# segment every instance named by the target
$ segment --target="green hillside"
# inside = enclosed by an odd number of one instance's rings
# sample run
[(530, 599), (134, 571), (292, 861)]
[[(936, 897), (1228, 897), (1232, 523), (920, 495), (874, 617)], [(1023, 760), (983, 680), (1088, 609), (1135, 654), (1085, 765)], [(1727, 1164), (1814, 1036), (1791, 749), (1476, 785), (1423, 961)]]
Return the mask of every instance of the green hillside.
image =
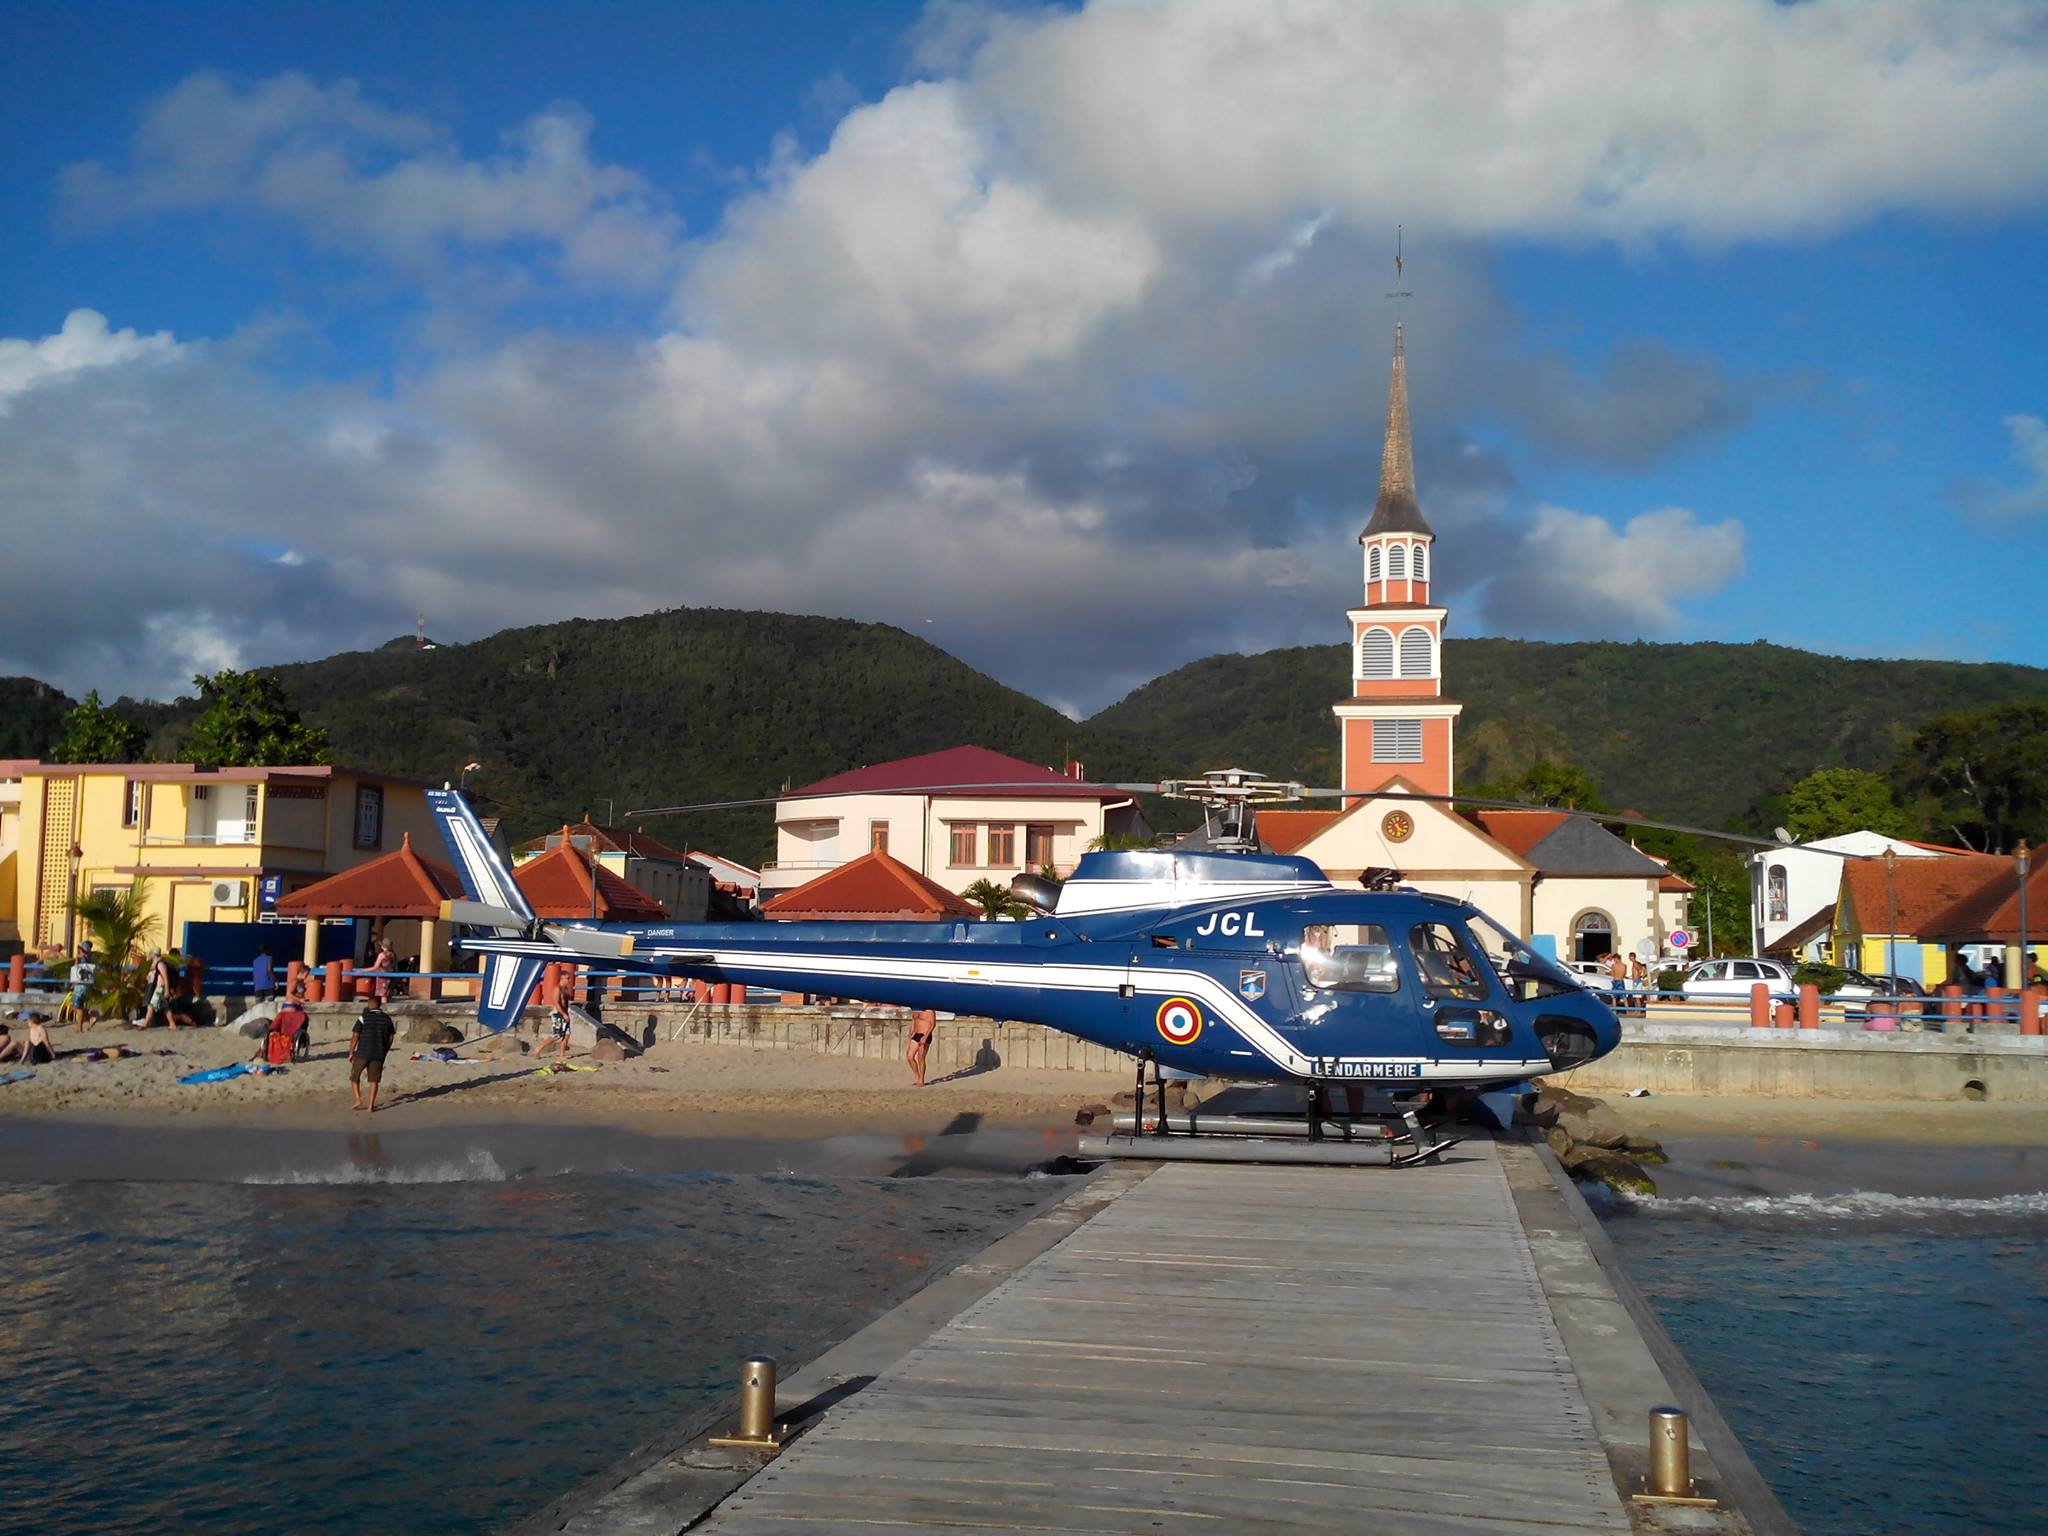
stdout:
[(0, 677), (0, 758), (43, 758), (61, 735), (64, 717), (74, 702), (59, 691), (35, 679), (26, 677)]
[[(2048, 669), (2015, 665), (1835, 658), (1764, 644), (1549, 643), (1470, 638), (1445, 645), (1445, 693), (1467, 705), (1458, 730), (1458, 775), (1464, 785), (1518, 771), (1539, 756), (1561, 757), (1584, 765), (1611, 802), (1653, 815), (1732, 827), (1749, 819), (1760, 801), (1820, 767), (1886, 768), (1905, 734), (1939, 711), (2048, 697)], [(1347, 647), (1333, 645), (1205, 658), (1155, 680), (1089, 720), (1107, 731), (1143, 734), (1187, 770), (1224, 761), (1307, 782), (1335, 783), (1336, 733), (1329, 706), (1349, 692)]]
[[(989, 678), (928, 643), (892, 626), (811, 617), (715, 610), (677, 610), (616, 620), (584, 620), (506, 631), (472, 643), (422, 650), (405, 641), (275, 669), (307, 721), (332, 732), (334, 760), (437, 782), (457, 779), (468, 761), (485, 765), (468, 779), (486, 812), (502, 812), (516, 838), (588, 811), (624, 822), (629, 808), (766, 795), (849, 768), (972, 742), (1052, 766), (1071, 748), (1096, 774), (1131, 772), (1130, 754), (1098, 753), (1099, 733)], [(771, 817), (764, 809), (649, 821), (646, 829), (677, 845), (706, 845), (754, 862), (771, 854)], [(157, 729), (152, 747), (173, 756), (189, 705)]]
[[(587, 811), (623, 822), (634, 807), (763, 795), (862, 765), (972, 741), (1045, 765), (1078, 756), (1098, 779), (1142, 779), (1236, 765), (1322, 785), (1337, 782), (1336, 731), (1328, 707), (1349, 688), (1342, 645), (1210, 657), (1167, 674), (1079, 725), (899, 628), (834, 619), (716, 610), (677, 610), (617, 620), (582, 620), (503, 632), (473, 643), (418, 650), (410, 640), (275, 669), (308, 721), (332, 732), (336, 761), (441, 782), (477, 760), (469, 785), (521, 837)], [(1768, 645), (1556, 644), (1478, 638), (1447, 645), (1447, 692), (1467, 703), (1459, 732), (1461, 784), (1514, 773), (1543, 755), (1583, 764), (1612, 803), (1679, 820), (1734, 826), (1753, 819), (1758, 803), (1820, 766), (1888, 767), (1903, 735), (1940, 710), (2048, 697), (2048, 669), (2004, 665), (1836, 659)], [(0, 678), (0, 755), (46, 755), (71, 701), (40, 682)], [(770, 855), (769, 813), (752, 809), (646, 823), (659, 836), (757, 861)], [(154, 754), (175, 758), (196, 702), (136, 705), (118, 705), (151, 729)], [(1157, 808), (1157, 825), (1188, 825), (1188, 807)]]

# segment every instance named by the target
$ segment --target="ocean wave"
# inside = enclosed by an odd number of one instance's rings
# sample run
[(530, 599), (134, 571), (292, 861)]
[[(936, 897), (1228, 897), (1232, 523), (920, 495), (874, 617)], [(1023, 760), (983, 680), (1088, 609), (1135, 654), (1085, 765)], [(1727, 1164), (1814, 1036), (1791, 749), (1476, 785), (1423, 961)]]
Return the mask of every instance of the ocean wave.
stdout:
[(463, 1158), (429, 1162), (414, 1166), (386, 1166), (351, 1162), (315, 1168), (291, 1169), (245, 1176), (240, 1182), (261, 1185), (427, 1184), (504, 1181), (512, 1177), (486, 1149), (471, 1149)]
[(1620, 1193), (1619, 1203), (1649, 1214), (1699, 1214), (1727, 1217), (1876, 1222), (1927, 1219), (2048, 1219), (2048, 1192), (2027, 1192), (1980, 1198), (1928, 1195), (1904, 1195), (1881, 1191), (1856, 1190), (1839, 1192), (1774, 1195), (1669, 1196)]

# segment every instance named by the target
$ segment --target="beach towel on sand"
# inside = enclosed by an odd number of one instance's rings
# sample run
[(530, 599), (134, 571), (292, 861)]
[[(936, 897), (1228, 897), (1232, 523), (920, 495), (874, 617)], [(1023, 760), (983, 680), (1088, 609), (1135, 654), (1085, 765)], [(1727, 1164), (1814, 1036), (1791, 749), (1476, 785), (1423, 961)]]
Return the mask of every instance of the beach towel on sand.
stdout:
[(276, 1069), (269, 1065), (243, 1062), (224, 1067), (201, 1071), (182, 1076), (177, 1079), (178, 1083), (186, 1085), (213, 1083), (251, 1074), (267, 1074)]
[(17, 1071), (0, 1074), (0, 1085), (15, 1083), (32, 1079), (36, 1075), (29, 1071)]

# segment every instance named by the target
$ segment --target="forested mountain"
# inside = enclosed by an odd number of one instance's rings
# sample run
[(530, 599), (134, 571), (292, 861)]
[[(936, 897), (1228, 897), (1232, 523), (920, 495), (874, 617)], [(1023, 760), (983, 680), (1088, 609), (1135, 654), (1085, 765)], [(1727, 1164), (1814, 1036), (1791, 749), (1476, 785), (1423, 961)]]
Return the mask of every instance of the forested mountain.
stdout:
[[(1331, 704), (1349, 691), (1343, 645), (1210, 657), (1165, 675), (1081, 724), (892, 626), (767, 613), (681, 609), (644, 616), (512, 629), (473, 643), (417, 650), (411, 640), (275, 669), (306, 721), (332, 732), (334, 761), (440, 782), (479, 762), (468, 784), (522, 836), (587, 811), (625, 823), (633, 807), (758, 796), (861, 765), (973, 741), (1048, 766), (1077, 756), (1097, 779), (1147, 778), (1232, 765), (1329, 785), (1339, 774)], [(1447, 644), (1446, 693), (1467, 703), (1459, 731), (1460, 784), (1509, 775), (1546, 756), (1583, 765), (1610, 803), (1674, 819), (1735, 827), (1764, 799), (1821, 766), (1889, 767), (1905, 734), (1936, 712), (2048, 696), (2048, 670), (2011, 665), (1837, 659), (1768, 645), (1560, 644), (1476, 638)], [(71, 701), (31, 679), (0, 679), (0, 755), (46, 756)], [(757, 860), (770, 855), (769, 814), (758, 809), (647, 823), (667, 840)], [(175, 757), (198, 702), (119, 706), (151, 729), (155, 755)]]
[[(333, 760), (436, 782), (458, 779), (466, 762), (484, 765), (467, 779), (485, 812), (500, 811), (516, 838), (587, 812), (624, 823), (631, 808), (768, 795), (846, 769), (972, 741), (1047, 766), (1078, 756), (1094, 774), (1141, 770), (1128, 742), (1101, 753), (1102, 734), (984, 675), (923, 640), (890, 626), (792, 615), (697, 609), (509, 630), (469, 644), (417, 649), (409, 636), (382, 647), (274, 669), (307, 722), (331, 732)], [(769, 857), (771, 816), (762, 809), (649, 821), (646, 830), (681, 846), (706, 845), (753, 862)], [(172, 757), (197, 702), (186, 701), (166, 718), (152, 718), (154, 751)]]
[[(1759, 802), (1821, 767), (1889, 768), (1903, 739), (1933, 713), (2048, 697), (2048, 669), (2015, 665), (1835, 658), (1766, 644), (1547, 643), (1499, 639), (1447, 641), (1444, 694), (1466, 703), (1457, 735), (1460, 786), (1516, 773), (1541, 756), (1578, 763), (1612, 803), (1657, 816), (1732, 827), (1747, 820)], [(1192, 767), (1226, 760), (1279, 776), (1333, 784), (1339, 767), (1331, 704), (1350, 692), (1347, 648), (1336, 645), (1206, 658), (1158, 678), (1092, 718), (1090, 725), (1148, 737), (1172, 759)]]
[(0, 759), (44, 757), (61, 734), (63, 718), (74, 702), (57, 690), (31, 677), (0, 677)]

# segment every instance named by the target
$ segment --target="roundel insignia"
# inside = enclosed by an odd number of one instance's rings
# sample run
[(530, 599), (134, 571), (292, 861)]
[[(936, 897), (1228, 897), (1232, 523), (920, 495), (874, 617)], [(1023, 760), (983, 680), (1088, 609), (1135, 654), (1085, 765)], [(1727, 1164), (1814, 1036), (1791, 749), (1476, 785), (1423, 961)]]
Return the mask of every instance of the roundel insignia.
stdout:
[(1200, 1037), (1204, 1022), (1202, 1013), (1195, 1003), (1185, 998), (1173, 997), (1161, 1003), (1156, 1014), (1156, 1026), (1161, 1035), (1170, 1045), (1185, 1046), (1193, 1043)]

